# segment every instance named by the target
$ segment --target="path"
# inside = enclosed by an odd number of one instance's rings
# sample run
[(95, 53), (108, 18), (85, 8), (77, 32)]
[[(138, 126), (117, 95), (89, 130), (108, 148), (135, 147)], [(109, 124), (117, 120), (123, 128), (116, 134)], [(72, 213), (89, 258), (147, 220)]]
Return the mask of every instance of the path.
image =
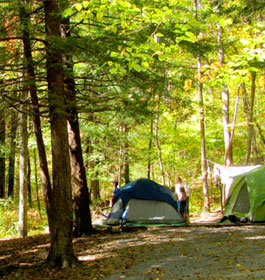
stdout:
[(151, 227), (147, 229), (136, 229), (132, 232), (100, 232), (94, 235), (74, 240), (74, 250), (82, 264), (68, 269), (53, 269), (43, 266), (49, 250), (49, 241), (48, 234), (20, 239), (4, 240), (0, 241), (0, 280), (31, 279), (42, 279), (49, 280), (62, 279), (77, 280), (81, 279), (92, 280), (152, 280), (203, 279), (207, 280), (216, 279), (243, 279), (265, 279), (265, 225), (223, 226), (217, 226), (214, 222), (215, 216), (191, 218), (192, 225), (185, 227)]

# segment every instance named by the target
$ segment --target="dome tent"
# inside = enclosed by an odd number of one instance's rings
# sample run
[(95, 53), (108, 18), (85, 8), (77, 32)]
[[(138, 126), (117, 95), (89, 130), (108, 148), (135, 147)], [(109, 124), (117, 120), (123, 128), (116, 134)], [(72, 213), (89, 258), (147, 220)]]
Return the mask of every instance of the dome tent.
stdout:
[(233, 216), (238, 217), (243, 217), (247, 218), (251, 222), (265, 222), (265, 165), (235, 177), (231, 187), (229, 195), (224, 206), (223, 215), (225, 217)]
[(139, 179), (132, 182), (119, 189), (116, 189), (116, 193), (114, 199), (114, 203), (110, 214), (105, 222), (106, 225), (117, 225), (122, 224), (133, 225), (156, 224), (177, 224), (183, 222), (183, 218), (177, 210), (177, 206), (175, 201), (169, 188), (158, 184), (152, 180), (144, 179)]

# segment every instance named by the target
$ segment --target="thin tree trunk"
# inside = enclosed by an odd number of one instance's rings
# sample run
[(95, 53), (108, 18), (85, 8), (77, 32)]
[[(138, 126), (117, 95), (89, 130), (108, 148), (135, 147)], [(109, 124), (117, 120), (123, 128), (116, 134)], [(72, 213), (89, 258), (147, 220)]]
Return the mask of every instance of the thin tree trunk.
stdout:
[[(223, 122), (223, 130), (225, 149), (225, 153), (224, 161), (225, 165), (229, 166), (232, 165), (232, 141), (230, 140), (231, 136), (231, 131), (230, 133), (229, 127), (230, 119), (229, 121), (230, 101), (230, 97), (227, 85), (223, 83), (222, 88), (222, 102)], [(224, 51), (222, 39), (222, 28), (218, 22), (217, 26), (218, 30), (218, 35), (219, 55), (219, 60), (220, 66), (223, 66), (224, 62)], [(220, 4), (219, 2), (218, 9), (218, 14), (220, 11)]]
[(263, 144), (265, 144), (265, 137), (260, 125), (256, 122), (256, 126), (258, 130), (261, 140), (262, 140)]
[(4, 198), (5, 196), (5, 151), (5, 141), (6, 135), (5, 137), (6, 132), (5, 125), (5, 111), (6, 110), (2, 109), (0, 111), (0, 198)]
[(35, 176), (35, 180), (36, 196), (38, 209), (39, 213), (39, 214), (40, 219), (42, 215), (41, 214), (40, 200), (39, 193), (38, 181), (37, 168), (37, 163), (36, 150), (35, 147), (33, 151), (34, 155), (34, 166)]
[[(19, 171), (20, 169), (19, 176), (19, 209), (18, 213), (19, 213), (18, 229), (19, 237), (23, 237), (27, 236), (27, 208), (28, 208), (27, 204), (28, 182), (28, 175), (27, 171), (28, 167), (28, 142), (27, 121), (27, 117), (26, 113), (21, 113), (20, 126), (20, 162), (19, 167), (20, 165)], [(27, 93), (25, 85), (21, 96), (22, 104), (27, 99)], [(27, 105), (23, 104), (21, 110), (22, 112), (26, 112), (26, 106)]]
[(47, 70), (47, 75), (49, 98), (50, 121), (51, 131), (52, 155), (53, 188), (52, 199), (52, 213), (50, 225), (51, 244), (48, 257), (48, 262), (54, 266), (69, 267), (77, 260), (74, 254), (72, 242), (73, 216), (71, 177), (71, 173), (69, 151), (69, 146), (67, 128), (67, 120), (64, 101), (64, 85), (62, 61), (62, 53), (61, 48), (57, 46), (58, 40), (61, 36), (61, 31), (60, 29), (61, 21), (59, 5), (58, 1), (50, 0), (43, 0), (45, 16), (46, 37), (47, 41), (46, 46)]
[[(97, 178), (98, 175), (97, 166), (98, 163), (97, 160), (93, 160), (88, 163), (87, 161), (87, 167), (89, 164), (90, 169), (95, 171), (95, 174), (92, 176), (96, 178), (91, 179), (90, 184), (90, 197), (94, 200), (100, 199), (100, 186), (99, 181)], [(95, 139), (95, 143), (92, 143), (92, 140), (88, 138), (86, 151), (87, 155), (93, 153), (93, 144), (98, 143), (97, 139)], [(86, 157), (89, 158), (89, 156)]]
[(160, 95), (159, 95), (157, 107), (155, 123), (155, 143), (158, 153), (158, 157), (160, 166), (160, 170), (161, 174), (162, 184), (165, 185), (165, 175), (163, 162), (162, 157), (162, 153), (160, 144), (159, 139), (159, 125), (160, 107)]
[(150, 179), (151, 179), (151, 153), (152, 149), (153, 135), (153, 119), (151, 119), (150, 126), (150, 136), (148, 150), (148, 161), (147, 174), (147, 178)]
[(248, 103), (246, 88), (245, 90), (245, 86), (243, 83), (243, 93), (244, 107), (246, 115), (247, 121), (248, 130), (247, 149), (245, 161), (245, 165), (248, 165), (251, 157), (252, 152), (257, 153), (255, 143), (255, 135), (253, 119), (254, 110), (255, 90), (256, 84), (255, 86), (256, 80), (256, 74), (255, 72), (251, 72), (251, 84), (250, 99)]
[(100, 186), (99, 181), (98, 179), (95, 179), (91, 180), (90, 189), (91, 187), (91, 198), (94, 200), (100, 199)]
[(28, 205), (30, 209), (32, 206), (32, 197), (31, 182), (30, 178), (31, 176), (31, 168), (30, 159), (28, 156), (28, 159), (27, 166), (28, 164), (27, 173), (28, 180), (27, 178), (27, 183), (28, 187), (27, 185), (28, 190), (27, 193), (28, 193), (27, 198), (28, 196)]
[(199, 76), (198, 87), (200, 104), (201, 108), (200, 117), (200, 125), (201, 145), (201, 164), (202, 180), (203, 184), (204, 204), (204, 212), (209, 212), (210, 209), (209, 194), (208, 190), (207, 173), (206, 150), (205, 128), (204, 119), (204, 102), (203, 97), (202, 84), (200, 80), (201, 78), (201, 64), (200, 55), (198, 55), (197, 60), (198, 72)]
[(234, 135), (236, 124), (237, 115), (239, 102), (239, 92), (238, 90), (238, 94), (236, 99), (235, 108), (233, 119), (233, 124), (231, 133), (227, 149), (226, 148), (225, 158), (225, 162), (227, 162), (227, 160), (226, 160), (228, 155), (227, 154), (230, 150), (230, 146), (232, 146), (232, 143)]
[(128, 184), (130, 181), (130, 177), (129, 160), (129, 145), (127, 136), (128, 134), (128, 130), (127, 126), (125, 126), (124, 135), (124, 176), (125, 184)]
[[(64, 75), (64, 92), (66, 99), (66, 103), (68, 123), (68, 130), (69, 144), (71, 168), (72, 184), (74, 192), (74, 204), (73, 204), (75, 215), (75, 221), (74, 219), (75, 228), (74, 232), (75, 236), (80, 236), (84, 234), (88, 235), (92, 233), (92, 225), (90, 209), (90, 197), (87, 183), (86, 172), (84, 164), (80, 133), (77, 107), (76, 106), (76, 97), (75, 82), (73, 76), (73, 63), (70, 55), (63, 52), (63, 61), (65, 66)], [(63, 18), (61, 26), (61, 35), (65, 38), (70, 37), (70, 24), (68, 18)], [(62, 10), (68, 6), (68, 1), (61, 1), (60, 4)]]
[[(198, 88), (200, 107), (201, 108), (200, 115), (200, 125), (201, 147), (201, 164), (202, 180), (203, 186), (204, 204), (203, 211), (205, 212), (209, 212), (210, 208), (209, 197), (208, 186), (207, 177), (207, 173), (206, 152), (206, 146), (205, 133), (204, 112), (204, 105), (203, 92), (201, 79), (202, 75), (201, 70), (201, 56), (199, 53), (197, 56), (197, 60), (198, 82)], [(194, 7), (195, 17), (198, 21), (197, 10), (198, 12), (198, 5), (200, 4), (198, 0), (194, 0)]]
[(35, 79), (35, 73), (33, 64), (33, 60), (31, 48), (29, 28), (29, 16), (24, 6), (28, 1), (24, 0), (20, 7), (20, 18), (23, 36), (23, 41), (24, 51), (26, 62), (26, 66), (28, 77), (28, 85), (32, 103), (33, 109), (33, 119), (34, 131), (38, 148), (41, 176), (43, 190), (48, 218), (48, 221), (50, 221), (52, 216), (52, 210), (51, 206), (52, 198), (52, 190), (50, 178), (48, 168), (47, 158), (46, 154), (45, 147), (42, 135), (39, 104), (37, 93), (37, 89)]
[(118, 179), (118, 184), (119, 188), (121, 188), (122, 182), (122, 176), (123, 160), (123, 154), (122, 137), (123, 131), (123, 127), (121, 124), (120, 129), (120, 138), (119, 145), (120, 143), (119, 156), (119, 162)]
[(13, 197), (14, 191), (15, 168), (15, 164), (16, 144), (16, 138), (18, 123), (18, 115), (16, 111), (12, 109), (11, 110), (11, 118), (10, 123), (11, 121), (10, 140), (9, 157), (8, 176), (8, 197)]

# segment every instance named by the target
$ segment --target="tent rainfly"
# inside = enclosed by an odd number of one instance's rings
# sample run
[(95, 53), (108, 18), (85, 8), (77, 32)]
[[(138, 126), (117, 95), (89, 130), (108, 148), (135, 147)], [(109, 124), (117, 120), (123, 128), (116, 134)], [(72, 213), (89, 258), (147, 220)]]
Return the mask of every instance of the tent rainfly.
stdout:
[(227, 166), (215, 163), (214, 162), (214, 166), (213, 171), (214, 177), (219, 177), (221, 180), (222, 185), (223, 183), (223, 195), (222, 200), (224, 203), (227, 199), (230, 193), (231, 187), (233, 183), (235, 178), (239, 175), (243, 174), (260, 167), (262, 165), (248, 166)]
[(109, 225), (128, 225), (161, 224), (170, 224), (172, 225), (182, 223), (184, 222), (182, 217), (177, 210), (176, 202), (173, 198), (171, 191), (166, 187), (158, 184), (152, 180), (144, 179), (139, 179), (132, 182), (119, 189), (116, 189), (116, 193), (114, 198), (112, 210), (104, 224)]
[(245, 217), (251, 222), (265, 222), (265, 165), (235, 177), (231, 186), (230, 191), (223, 209), (223, 217), (235, 216), (240, 218)]

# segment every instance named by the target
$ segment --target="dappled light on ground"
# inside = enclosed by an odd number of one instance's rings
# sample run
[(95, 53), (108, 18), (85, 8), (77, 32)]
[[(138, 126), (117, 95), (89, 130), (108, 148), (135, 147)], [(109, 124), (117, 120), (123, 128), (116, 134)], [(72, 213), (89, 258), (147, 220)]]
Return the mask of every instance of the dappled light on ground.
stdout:
[(96, 234), (86, 237), (74, 239), (74, 249), (80, 263), (69, 269), (51, 269), (43, 265), (48, 255), (49, 243), (48, 235), (43, 235), (22, 239), (0, 241), (0, 278), (14, 280), (18, 276), (22, 279), (38, 279), (41, 274), (43, 279), (72, 279), (111, 280), (123, 279), (138, 280), (142, 279), (146, 280), (155, 279), (163, 280), (176, 279), (261, 279), (265, 272), (263, 261), (265, 254), (265, 227), (260, 225), (242, 226), (218, 226), (214, 224), (210, 226), (196, 224), (196, 226), (190, 225), (186, 227), (155, 227), (134, 229), (130, 232), (112, 232), (102, 229)]

